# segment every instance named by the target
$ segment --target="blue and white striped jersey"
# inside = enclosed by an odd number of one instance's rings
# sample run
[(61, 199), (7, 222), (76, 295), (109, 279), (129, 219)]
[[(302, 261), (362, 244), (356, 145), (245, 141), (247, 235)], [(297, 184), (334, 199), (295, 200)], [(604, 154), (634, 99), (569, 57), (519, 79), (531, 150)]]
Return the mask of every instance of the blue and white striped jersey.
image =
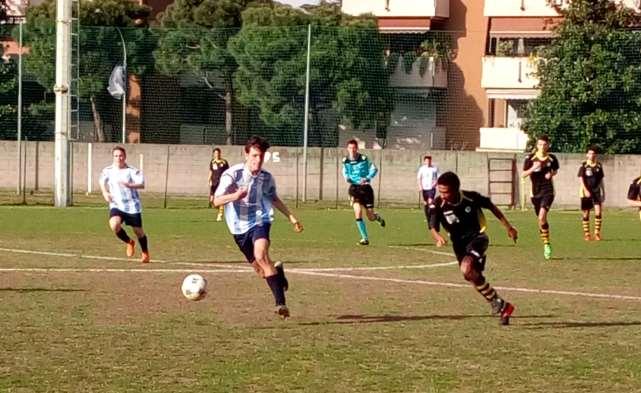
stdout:
[(103, 169), (100, 176), (100, 184), (107, 184), (107, 188), (111, 194), (112, 200), (109, 205), (110, 209), (115, 208), (123, 212), (130, 214), (134, 214), (141, 213), (142, 207), (138, 191), (121, 185), (121, 182), (129, 183), (144, 184), (144, 178), (142, 172), (134, 167), (128, 166), (124, 168), (119, 168), (111, 164)]
[(273, 220), (272, 202), (276, 196), (276, 185), (273, 177), (269, 172), (262, 170), (254, 177), (250, 171), (246, 169), (244, 164), (236, 164), (228, 169), (222, 174), (219, 185), (214, 196), (221, 196), (235, 192), (241, 187), (247, 188), (249, 193), (243, 198), (236, 201), (227, 203), (225, 207), (225, 218), (230, 232), (235, 235), (244, 234), (254, 227), (271, 223)]

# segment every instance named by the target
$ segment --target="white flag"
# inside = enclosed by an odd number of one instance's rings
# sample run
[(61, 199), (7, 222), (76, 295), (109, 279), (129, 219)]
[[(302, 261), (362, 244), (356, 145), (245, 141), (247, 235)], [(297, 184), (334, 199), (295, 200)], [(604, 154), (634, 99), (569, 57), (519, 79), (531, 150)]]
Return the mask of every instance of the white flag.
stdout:
[(125, 93), (125, 77), (126, 71), (122, 65), (118, 65), (114, 67), (114, 68), (110, 76), (108, 85), (107, 89), (111, 96), (117, 99), (121, 99)]

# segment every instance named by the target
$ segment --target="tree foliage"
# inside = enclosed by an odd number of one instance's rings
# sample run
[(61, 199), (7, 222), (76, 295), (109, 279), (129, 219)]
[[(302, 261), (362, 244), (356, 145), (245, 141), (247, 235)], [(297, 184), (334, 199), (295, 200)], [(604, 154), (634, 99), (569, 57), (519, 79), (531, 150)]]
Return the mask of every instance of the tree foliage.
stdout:
[[(98, 97), (104, 96), (110, 73), (115, 65), (122, 62), (123, 52), (121, 41), (121, 33), (127, 50), (127, 68), (129, 73), (141, 75), (153, 68), (152, 52), (155, 47), (156, 39), (149, 29), (143, 28), (146, 24), (150, 12), (149, 8), (127, 0), (96, 0), (80, 2), (80, 55), (78, 93), (81, 98), (90, 100), (94, 119), (96, 140), (105, 141), (99, 106)], [(31, 49), (25, 59), (25, 67), (27, 72), (34, 75), (39, 83), (48, 91), (52, 91), (55, 80), (56, 0), (48, 0), (36, 6), (28, 7), (27, 22), (24, 29), (24, 43)]]
[(583, 152), (588, 145), (597, 144), (607, 153), (641, 153), (641, 34), (630, 27), (639, 26), (638, 17), (630, 10), (607, 0), (573, 0), (567, 10), (559, 10), (565, 18), (556, 29), (556, 35), (551, 45), (540, 49), (537, 74), (540, 80), (541, 95), (529, 104), (525, 116), (524, 128), (532, 140), (542, 134), (549, 134), (555, 150), (567, 152)]
[[(335, 144), (338, 122), (355, 128), (366, 127), (376, 128), (383, 137), (389, 120), (392, 102), (384, 60), (384, 51), (378, 35), (375, 19), (365, 17), (352, 17), (342, 14), (338, 5), (322, 2), (319, 6), (307, 6), (305, 11), (279, 5), (247, 9), (243, 14), (243, 25), (241, 31), (230, 41), (230, 50), (239, 66), (235, 76), (239, 99), (243, 104), (258, 108), (261, 120), (273, 131), (278, 143), (289, 144), (301, 144), (303, 135), (308, 25), (311, 25), (310, 114), (311, 119), (310, 140), (312, 144)], [(331, 120), (333, 112), (336, 119)]]

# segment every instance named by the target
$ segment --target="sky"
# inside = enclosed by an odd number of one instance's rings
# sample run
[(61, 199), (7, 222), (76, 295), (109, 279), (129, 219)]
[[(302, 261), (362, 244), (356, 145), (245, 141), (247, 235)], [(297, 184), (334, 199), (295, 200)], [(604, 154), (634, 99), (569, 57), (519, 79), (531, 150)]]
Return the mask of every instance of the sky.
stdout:
[(318, 0), (277, 0), (278, 2), (291, 5), (294, 6), (299, 6), (305, 4), (317, 4), (318, 2)]

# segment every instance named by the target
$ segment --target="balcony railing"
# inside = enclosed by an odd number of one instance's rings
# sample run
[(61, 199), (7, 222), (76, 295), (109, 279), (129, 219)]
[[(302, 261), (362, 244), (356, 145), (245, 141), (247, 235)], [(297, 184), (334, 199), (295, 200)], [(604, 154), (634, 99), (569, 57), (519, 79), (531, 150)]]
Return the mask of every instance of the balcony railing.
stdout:
[(356, 15), (371, 13), (378, 17), (416, 17), (445, 18), (449, 18), (449, 0), (342, 0), (342, 11), (347, 14)]
[[(548, 4), (548, 0), (485, 0), (484, 9), (484, 16), (489, 17), (555, 17), (560, 16), (556, 10)], [(555, 0), (555, 4), (563, 7), (567, 6), (568, 0)]]
[(401, 55), (395, 70), (390, 76), (390, 86), (398, 88), (447, 88), (447, 67), (431, 58), (422, 76), (420, 72), (420, 59), (414, 62), (409, 73), (405, 70), (402, 56)]
[(480, 128), (480, 145), (478, 150), (494, 150), (517, 151), (524, 151), (527, 145), (528, 137), (520, 128)]
[(539, 82), (535, 75), (536, 68), (534, 60), (528, 57), (507, 57), (483, 56), (483, 64), (481, 86), (486, 89), (535, 89)]

